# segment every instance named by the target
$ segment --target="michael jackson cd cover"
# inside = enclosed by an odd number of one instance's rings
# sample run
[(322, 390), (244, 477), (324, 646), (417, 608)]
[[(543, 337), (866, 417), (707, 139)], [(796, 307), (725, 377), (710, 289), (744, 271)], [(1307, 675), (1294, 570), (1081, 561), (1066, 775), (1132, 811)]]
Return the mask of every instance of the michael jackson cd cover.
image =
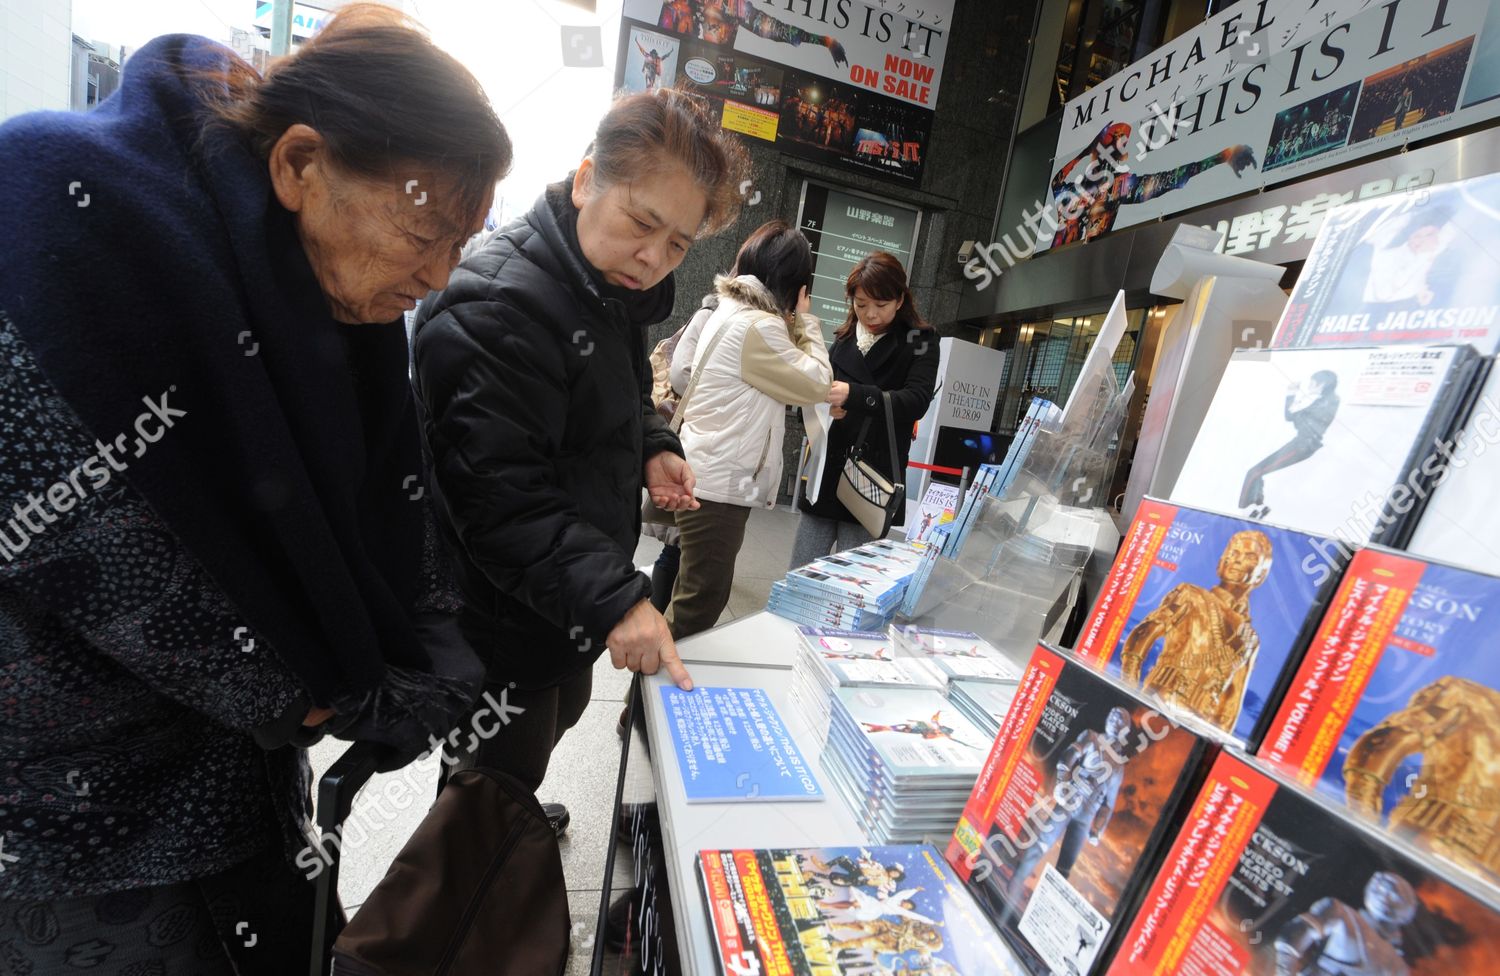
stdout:
[(1076, 656), (1173, 707), (1184, 709), (1233, 737), (1240, 745), (1253, 745), (1296, 665), (1343, 558), (1336, 543), (1300, 532), (1147, 499), (1142, 502), (1078, 640)]
[(1077, 661), (1039, 644), (947, 849), (948, 862), (981, 900), (1033, 973), (1098, 973), (1132, 901), (1146, 883), (1180, 805), (1189, 799), (1212, 745), (1193, 731), (1168, 719), (1132, 692)]
[(1491, 883), (1500, 883), (1500, 631), (1490, 616), (1500, 612), (1500, 579), (1373, 548), (1355, 556), (1260, 747), (1259, 754), (1304, 785), (1313, 786), (1355, 814)]
[(1437, 447), (1464, 414), (1480, 360), (1469, 346), (1391, 346), (1323, 349), (1237, 350), (1228, 364), (1169, 499), (1174, 504), (1227, 513), (1323, 536), (1335, 536), (1352, 545), (1376, 542), (1399, 546), (1415, 523), (1411, 496), (1424, 497), (1445, 465)]
[(1022, 973), (992, 926), (934, 847), (919, 845), (762, 850), (706, 850), (699, 853), (698, 866), (713, 932), (714, 952), (723, 976), (758, 974), (789, 976), (874, 976), (887, 973), (932, 976), (1008, 976)]
[(1115, 956), (1109, 972), (1121, 976), (1216, 976), (1236, 972), (1261, 976), (1462, 976), (1500, 971), (1500, 923), (1490, 892), (1424, 864), (1416, 852), (1361, 826), (1254, 763), (1227, 752), (1218, 757)]
[(1496, 226), (1500, 219), (1500, 175), (1493, 174), (1446, 185), (1419, 188), (1337, 208), (1325, 220), (1288, 302), (1273, 339), (1273, 347), (1290, 347), (1409, 343), (1423, 344), (1469, 342), (1488, 355), (1500, 346), (1500, 259), (1496, 255)]

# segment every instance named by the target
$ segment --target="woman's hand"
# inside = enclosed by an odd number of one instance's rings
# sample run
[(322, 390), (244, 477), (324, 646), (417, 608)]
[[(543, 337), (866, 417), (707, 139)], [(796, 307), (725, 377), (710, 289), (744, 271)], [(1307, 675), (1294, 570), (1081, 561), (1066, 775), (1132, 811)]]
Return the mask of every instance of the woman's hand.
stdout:
[(644, 470), (646, 487), (653, 502), (664, 511), (696, 510), (701, 507), (693, 495), (696, 479), (690, 467), (683, 458), (669, 451), (662, 451), (647, 461)]
[(335, 714), (335, 710), (331, 708), (317, 707), (315, 706), (309, 710), (307, 714), (302, 721), (303, 727), (314, 727), (322, 724)]
[(847, 411), (840, 407), (835, 406), (830, 408), (830, 417), (834, 420), (840, 420), (847, 417)]
[(612, 629), (606, 640), (614, 668), (651, 675), (664, 666), (676, 685), (686, 691), (692, 690), (693, 684), (690, 674), (681, 662), (665, 618), (648, 600), (642, 600)]
[(834, 381), (831, 386), (826, 402), (837, 408), (843, 408), (848, 399), (850, 391), (850, 387), (848, 383), (843, 381)]

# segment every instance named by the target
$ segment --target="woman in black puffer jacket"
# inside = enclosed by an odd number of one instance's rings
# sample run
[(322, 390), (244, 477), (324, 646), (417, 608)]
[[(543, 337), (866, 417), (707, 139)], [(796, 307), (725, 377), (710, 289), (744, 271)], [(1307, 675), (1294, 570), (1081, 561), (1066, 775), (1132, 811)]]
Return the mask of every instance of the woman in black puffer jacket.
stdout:
[(503, 729), (491, 718), (476, 729), (482, 741), (455, 762), (505, 769), (536, 790), (557, 740), (578, 720), (590, 697), (591, 665), (607, 645), (615, 667), (651, 673), (664, 666), (680, 686), (691, 687), (661, 613), (650, 604), (650, 582), (632, 563), (639, 536), (642, 484), (663, 509), (695, 508), (694, 480), (678, 441), (652, 407), (645, 330), (670, 315), (675, 291), (672, 274), (696, 238), (725, 228), (736, 216), (745, 155), (693, 97), (668, 89), (620, 98), (601, 122), (589, 154), (569, 178), (551, 186), (530, 211), (462, 264), (443, 292), (425, 301), (413, 333), (414, 379), (433, 465), (437, 506), (457, 561), (465, 602), (463, 624), (473, 646), (488, 659), (488, 687), (505, 709)]

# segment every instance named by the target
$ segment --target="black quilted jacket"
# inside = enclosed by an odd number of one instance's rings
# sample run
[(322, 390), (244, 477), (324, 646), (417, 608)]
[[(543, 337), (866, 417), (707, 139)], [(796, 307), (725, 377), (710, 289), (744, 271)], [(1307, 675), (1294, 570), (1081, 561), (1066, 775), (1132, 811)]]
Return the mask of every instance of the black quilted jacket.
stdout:
[(680, 443), (653, 409), (645, 345), (647, 327), (669, 316), (675, 291), (671, 277), (645, 293), (626, 295), (602, 283), (576, 250), (576, 215), (564, 182), (551, 186), (530, 212), (461, 264), (444, 291), (424, 301), (413, 334), (414, 377), (440, 518), (455, 553), (466, 606), (463, 626), (472, 646), (489, 660), (490, 674), (526, 687), (548, 687), (593, 664), (609, 632), (631, 607), (650, 596), (649, 580), (632, 563), (639, 536), (644, 461), (663, 450), (681, 454)]

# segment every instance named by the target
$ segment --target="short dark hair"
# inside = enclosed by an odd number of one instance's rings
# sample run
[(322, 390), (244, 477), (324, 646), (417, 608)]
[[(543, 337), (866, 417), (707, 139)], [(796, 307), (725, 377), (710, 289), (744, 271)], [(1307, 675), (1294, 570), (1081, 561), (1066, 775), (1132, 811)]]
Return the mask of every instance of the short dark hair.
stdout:
[(802, 232), (781, 219), (775, 219), (760, 226), (747, 238), (738, 251), (733, 271), (737, 275), (752, 275), (766, 287), (782, 311), (789, 314), (795, 311), (802, 287), (812, 288), (813, 258), (810, 244)]
[(275, 143), (293, 124), (306, 124), (321, 134), (333, 162), (351, 173), (371, 178), (401, 177), (404, 168), (414, 167), (451, 181), (456, 213), (475, 219), (491, 204), (496, 183), (508, 172), (514, 155), (509, 137), (478, 81), (460, 62), (436, 46), (414, 21), (393, 8), (372, 2), (346, 5), (293, 54), (273, 62), (263, 77), (239, 57), (232, 61), (223, 95), (212, 106), (215, 118), (238, 132), (261, 158), (268, 158)]
[(669, 160), (682, 164), (708, 199), (700, 235), (713, 235), (733, 224), (741, 207), (740, 187), (749, 170), (748, 157), (736, 138), (722, 129), (703, 97), (670, 88), (661, 88), (648, 93), (618, 95), (598, 125), (589, 153), (593, 161), (592, 192), (600, 192), (614, 185), (631, 182)]

